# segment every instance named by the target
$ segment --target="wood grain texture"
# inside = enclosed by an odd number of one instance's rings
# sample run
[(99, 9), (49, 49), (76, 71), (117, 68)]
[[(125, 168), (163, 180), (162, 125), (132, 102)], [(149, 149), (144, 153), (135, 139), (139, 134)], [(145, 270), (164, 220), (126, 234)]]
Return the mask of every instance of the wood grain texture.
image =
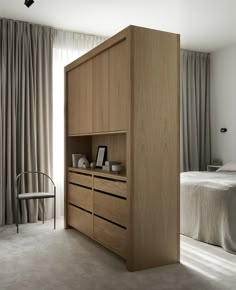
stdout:
[(73, 227), (77, 229), (81, 232), (88, 236), (93, 237), (93, 218), (92, 214), (73, 206), (74, 205), (68, 205), (68, 224)]
[(68, 163), (68, 137), (67, 139), (68, 133), (68, 94), (67, 96), (68, 88), (68, 80), (66, 72), (64, 68), (64, 104), (65, 102), (64, 109), (64, 228), (67, 229), (69, 228), (68, 221), (68, 206), (67, 208), (68, 202), (68, 194), (67, 190), (68, 184), (68, 173), (67, 168), (69, 164)]
[(72, 70), (68, 72), (68, 135), (72, 135), (70, 136), (86, 133), (92, 133), (92, 60), (91, 60), (84, 63)]
[(180, 65), (180, 35), (177, 35), (177, 69), (177, 112), (177, 124), (179, 124), (176, 129), (177, 129), (176, 135), (177, 141), (176, 140), (177, 144), (178, 150), (177, 148), (176, 165), (177, 174), (176, 179), (176, 185), (177, 203), (176, 207), (177, 213), (176, 224), (177, 244), (176, 242), (177, 250), (177, 261), (180, 261), (180, 174), (181, 170), (180, 159), (180, 119), (181, 110), (180, 99), (181, 99), (180, 92), (180, 70), (181, 72)]
[(126, 134), (114, 134), (110, 135), (97, 135), (92, 137), (92, 160), (96, 160), (97, 153), (97, 149), (99, 145), (107, 146), (107, 160), (114, 161), (118, 161), (122, 163), (124, 165), (126, 165)]
[(94, 177), (94, 189), (95, 189), (109, 193), (119, 196), (124, 197), (128, 196), (127, 195), (127, 186), (126, 182), (122, 182), (117, 180), (112, 180), (96, 177)]
[(122, 172), (118, 174), (117, 174), (113, 172), (108, 172), (101, 169), (96, 168), (94, 169), (86, 168), (88, 169), (78, 168), (69, 167), (68, 170), (71, 172), (77, 172), (91, 175), (95, 177), (104, 177), (110, 179), (123, 181), (127, 181), (126, 174), (126, 172)]
[(129, 41), (125, 40), (114, 46), (109, 49), (109, 98), (110, 96), (109, 121), (110, 131), (126, 131), (128, 127), (128, 104), (130, 96), (130, 81), (129, 77), (130, 73), (129, 52)]
[(79, 71), (78, 78), (76, 84), (78, 87), (78, 101), (77, 114), (79, 118), (79, 120), (78, 126), (79, 130), (78, 133), (82, 134), (83, 133), (88, 133), (92, 132), (92, 60), (89, 60), (78, 67)]
[(67, 114), (68, 120), (68, 134), (71, 135), (78, 133), (79, 133), (79, 116), (78, 112), (79, 104), (79, 100), (78, 96), (79, 92), (78, 91), (79, 67), (76, 68), (68, 72), (67, 78), (68, 84), (68, 90), (67, 94), (68, 102), (68, 110)]
[(89, 136), (94, 136), (109, 135), (125, 134), (128, 132), (124, 131), (108, 131), (104, 132), (98, 132), (86, 133), (82, 133), (74, 135), (71, 136), (74, 136), (80, 137)]
[(126, 230), (109, 222), (102, 219), (98, 217), (94, 216), (94, 237), (95, 239), (111, 249), (120, 256), (125, 258), (127, 254), (127, 234)]
[(93, 211), (93, 191), (90, 189), (89, 189), (79, 186), (73, 184), (69, 184), (68, 187), (68, 202), (72, 204), (82, 208), (91, 212)]
[(92, 176), (90, 175), (86, 175), (78, 173), (70, 172), (68, 174), (68, 181), (71, 183), (73, 183), (84, 186), (91, 188), (92, 188), (93, 184)]
[[(85, 233), (80, 227), (88, 224), (88, 233), (92, 238), (90, 227), (92, 215), (87, 217), (86, 212), (75, 211), (75, 207), (71, 210), (68, 204), (68, 184), (71, 173), (85, 173), (91, 176), (93, 182), (89, 187), (112, 194), (119, 194), (126, 198), (127, 214), (127, 230), (95, 216), (92, 220), (92, 228), (93, 238), (116, 253), (127, 259), (128, 269), (132, 271), (178, 262), (179, 258), (179, 88), (179, 35), (131, 26), (119, 33), (66, 67), (65, 72), (66, 109), (65, 142), (65, 164), (66, 168), (65, 189), (65, 199), (66, 221), (75, 221), (66, 224), (71, 225)], [(78, 124), (69, 118), (68, 113), (71, 106), (70, 101), (78, 89), (73, 83), (77, 78), (76, 67), (88, 61), (92, 61), (92, 109), (95, 113), (92, 119), (92, 132), (80, 132), (72, 126), (73, 135), (77, 137), (68, 137), (68, 123)], [(71, 168), (71, 153), (86, 153), (89, 159), (96, 160), (97, 146), (108, 145), (108, 159), (120, 161), (127, 166), (126, 175), (116, 175), (98, 170)], [(114, 200), (107, 200), (111, 195), (104, 196), (94, 190), (96, 213), (109, 220), (124, 225), (122, 209)], [(75, 100), (74, 106), (78, 106)], [(120, 112), (122, 106), (124, 111)]]
[[(89, 136), (77, 137), (78, 136), (68, 137), (68, 117), (67, 119), (68, 111), (67, 109), (68, 105), (68, 101), (66, 97), (65, 99), (65, 135), (64, 146), (65, 144), (64, 153), (64, 167), (65, 171), (64, 174), (65, 178), (64, 191), (64, 220), (65, 228), (69, 228), (68, 221), (68, 207), (67, 209), (68, 201), (68, 172), (67, 168), (71, 166), (72, 166), (72, 154), (75, 153), (82, 153), (86, 154), (87, 158), (91, 160), (91, 154), (92, 148), (91, 137)], [(67, 87), (68, 83), (66, 81), (65, 83), (65, 96), (67, 96)], [(65, 74), (65, 81), (67, 77)]]
[(90, 136), (86, 136), (80, 137), (75, 136), (71, 137), (66, 138), (67, 147), (66, 145), (67, 150), (65, 156), (66, 154), (66, 167), (71, 166), (72, 166), (72, 154), (76, 153), (80, 153), (85, 154), (88, 159), (90, 160), (92, 157), (91, 153), (92, 147), (92, 141)]
[(179, 44), (178, 35), (140, 28), (134, 28), (133, 56), (134, 60), (133, 76), (134, 80), (133, 121), (133, 138), (132, 159), (133, 165), (132, 177), (133, 183), (132, 216), (132, 261), (130, 265), (131, 270), (139, 269), (178, 262), (179, 258), (179, 233), (178, 229), (179, 219), (178, 207), (179, 199)]
[(86, 53), (82, 56), (66, 66), (65, 68), (65, 72), (67, 72), (73, 69), (79, 65), (91, 59), (96, 56), (102, 52), (124, 40), (129, 36), (129, 31), (130, 33), (131, 26), (129, 26), (112, 37), (108, 39), (93, 49)]
[(92, 132), (102, 132), (109, 131), (109, 93), (108, 88), (109, 84), (108, 59), (108, 49), (92, 59), (93, 66), (92, 67), (93, 74), (92, 80), (93, 78), (92, 85), (93, 89), (92, 108), (93, 115), (92, 128)]
[(94, 213), (98, 215), (114, 222), (118, 224), (126, 227), (127, 226), (128, 218), (128, 214), (127, 201), (113, 196), (94, 191)]
[(73, 136), (84, 133), (92, 133), (92, 60), (86, 62), (72, 70), (68, 72), (68, 134)]

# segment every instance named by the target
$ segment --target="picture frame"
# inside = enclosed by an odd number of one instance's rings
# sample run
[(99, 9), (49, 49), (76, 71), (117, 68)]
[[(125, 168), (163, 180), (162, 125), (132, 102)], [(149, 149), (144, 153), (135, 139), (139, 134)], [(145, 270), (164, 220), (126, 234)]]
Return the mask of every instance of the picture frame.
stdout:
[(107, 155), (107, 146), (98, 146), (96, 160), (96, 168), (102, 168), (103, 164), (104, 165)]

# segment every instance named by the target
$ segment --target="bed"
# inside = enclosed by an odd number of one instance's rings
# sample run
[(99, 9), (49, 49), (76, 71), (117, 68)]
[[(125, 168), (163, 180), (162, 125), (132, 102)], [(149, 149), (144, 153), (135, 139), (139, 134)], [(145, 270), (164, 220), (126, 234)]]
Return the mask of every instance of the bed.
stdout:
[(232, 253), (236, 254), (236, 170), (227, 171), (221, 170), (218, 172), (187, 172), (181, 173), (180, 209), (181, 224), (180, 229), (181, 234), (185, 235), (204, 242), (219, 246)]

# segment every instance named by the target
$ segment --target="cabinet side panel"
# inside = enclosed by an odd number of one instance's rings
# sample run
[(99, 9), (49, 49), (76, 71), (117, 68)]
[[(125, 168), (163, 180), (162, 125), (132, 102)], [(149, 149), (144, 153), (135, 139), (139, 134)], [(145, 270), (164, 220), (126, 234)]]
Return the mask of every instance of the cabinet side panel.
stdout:
[(133, 102), (134, 106), (133, 115), (133, 174), (132, 178), (133, 183), (132, 226), (132, 240), (133, 270), (178, 262), (179, 258), (179, 138), (179, 35), (135, 27), (133, 38), (133, 54), (134, 61), (133, 65), (134, 89)]
[(65, 102), (64, 109), (64, 228), (68, 228), (69, 227), (68, 222), (68, 216), (67, 203), (68, 199), (67, 190), (67, 152), (68, 140), (67, 136), (68, 132), (68, 100), (67, 91), (68, 81), (67, 77), (68, 73), (64, 70), (64, 104)]

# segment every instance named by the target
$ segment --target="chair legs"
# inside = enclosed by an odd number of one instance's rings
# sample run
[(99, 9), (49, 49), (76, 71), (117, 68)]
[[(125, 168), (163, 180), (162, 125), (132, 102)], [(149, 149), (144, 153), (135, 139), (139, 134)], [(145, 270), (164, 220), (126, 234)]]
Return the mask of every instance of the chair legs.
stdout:
[(17, 233), (19, 233), (19, 226), (18, 217), (19, 213), (18, 215), (19, 209), (19, 201), (17, 197), (16, 202), (16, 221)]
[[(19, 201), (17, 197), (16, 202), (16, 221), (17, 233), (19, 233), (19, 223), (18, 219), (19, 215)], [(54, 197), (54, 231), (56, 228), (56, 197)], [(44, 198), (42, 201), (42, 206), (43, 210), (42, 219), (43, 225), (44, 223), (44, 215), (45, 209)]]
[(44, 198), (42, 201), (42, 206), (43, 210), (42, 219), (43, 225), (44, 223)]
[(54, 231), (56, 228), (56, 197), (54, 197)]
[[(38, 205), (40, 208), (40, 199), (43, 199), (42, 204), (42, 222), (44, 225), (45, 221), (45, 199), (52, 198), (54, 198), (54, 229), (56, 229), (56, 187), (54, 182), (51, 178), (50, 176), (43, 172), (37, 171), (25, 171), (20, 173), (16, 176), (15, 184), (16, 210), (16, 215), (15, 219), (16, 223), (17, 233), (19, 233), (19, 222), (21, 222), (21, 218), (19, 213), (20, 211), (20, 201), (22, 200), (37, 199), (38, 201)], [(32, 192), (21, 192), (21, 190), (20, 186), (24, 185), (27, 181), (24, 177), (32, 174), (32, 175), (36, 174), (35, 184), (39, 187), (39, 191), (37, 191), (38, 194), (34, 196)], [(50, 188), (50, 192), (45, 192), (45, 185), (49, 190)], [(46, 182), (45, 180), (46, 177)]]

